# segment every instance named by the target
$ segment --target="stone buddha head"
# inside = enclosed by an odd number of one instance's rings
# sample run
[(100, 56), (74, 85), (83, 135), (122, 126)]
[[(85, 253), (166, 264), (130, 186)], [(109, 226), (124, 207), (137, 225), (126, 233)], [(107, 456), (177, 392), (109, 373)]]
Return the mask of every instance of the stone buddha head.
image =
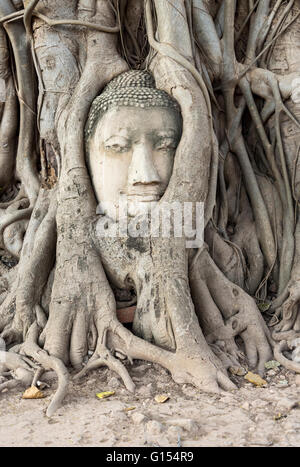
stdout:
[[(98, 202), (106, 206), (105, 212), (111, 218), (118, 208), (120, 197), (126, 196), (129, 216), (134, 216), (141, 205), (151, 202), (158, 202), (166, 190), (172, 174), (175, 152), (181, 136), (182, 124), (179, 106), (175, 100), (165, 92), (156, 88), (152, 75), (146, 71), (129, 71), (120, 75), (108, 84), (101, 95), (96, 98), (91, 107), (86, 127), (86, 143), (87, 163), (96, 197)], [(107, 206), (115, 206), (111, 210)]]

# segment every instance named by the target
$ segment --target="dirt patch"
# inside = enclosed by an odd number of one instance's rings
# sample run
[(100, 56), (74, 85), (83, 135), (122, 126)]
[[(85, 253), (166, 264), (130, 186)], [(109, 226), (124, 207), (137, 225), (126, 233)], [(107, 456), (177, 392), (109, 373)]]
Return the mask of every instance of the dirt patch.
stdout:
[[(137, 389), (134, 395), (128, 393), (114, 373), (106, 369), (94, 371), (79, 382), (71, 383), (64, 405), (52, 418), (47, 418), (45, 412), (56, 386), (56, 382), (52, 375), (48, 374), (49, 388), (45, 390), (46, 398), (37, 400), (22, 400), (20, 390), (7, 391), (0, 394), (0, 446), (132, 446), (192, 447), (211, 446), (300, 446), (300, 415), (299, 377), (281, 367), (269, 370), (266, 377), (267, 386), (259, 388), (235, 375), (234, 379), (240, 389), (220, 395), (207, 395), (189, 385), (179, 386), (173, 382), (168, 372), (158, 366), (144, 362), (137, 362), (128, 367)], [(97, 400), (96, 393), (110, 390), (116, 393), (108, 399)], [(154, 400), (157, 394), (165, 394), (170, 397), (165, 403), (159, 404)]]

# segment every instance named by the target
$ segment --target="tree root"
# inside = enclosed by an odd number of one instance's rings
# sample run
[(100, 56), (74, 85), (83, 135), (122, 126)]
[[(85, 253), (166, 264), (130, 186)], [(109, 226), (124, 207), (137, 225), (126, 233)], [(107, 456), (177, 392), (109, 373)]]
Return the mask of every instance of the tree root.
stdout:
[(234, 339), (238, 334), (242, 338), (245, 346), (245, 350), (250, 366), (254, 368), (257, 367), (259, 373), (263, 374), (265, 369), (264, 364), (272, 357), (272, 341), (270, 333), (253, 299), (240, 288), (236, 285), (230, 282), (221, 272), (214, 263), (210, 257), (207, 250), (203, 251), (197, 262), (193, 262), (190, 271), (190, 280), (193, 299), (197, 312), (201, 326), (207, 339), (210, 343), (214, 343), (218, 341), (224, 341), (226, 350), (233, 358), (238, 359), (237, 348)]
[(33, 373), (37, 367), (33, 362), (24, 356), (13, 352), (0, 351), (0, 376), (13, 376), (13, 378), (0, 384), (0, 392), (4, 389), (9, 389), (14, 388), (20, 385), (24, 387), (29, 387), (31, 384)]
[(28, 371), (32, 371), (35, 368), (37, 368), (37, 366), (24, 356), (18, 354), (14, 352), (10, 352), (0, 351), (0, 374), (7, 371), (13, 371), (18, 369), (23, 369)]
[(6, 381), (1, 384), (0, 385), (0, 392), (1, 392), (5, 389), (10, 389), (15, 388), (22, 384), (22, 381), (20, 380), (13, 379), (11, 380)]
[(11, 325), (14, 317), (15, 307), (15, 299), (16, 291), (15, 286), (11, 291), (11, 292), (7, 294), (5, 298), (1, 304), (0, 323), (0, 327), (1, 337), (5, 340), (7, 344), (11, 344), (13, 342), (17, 342), (15, 343), (21, 342), (17, 335), (13, 332)]
[(123, 326), (119, 325), (118, 332), (118, 336), (113, 335), (113, 341), (116, 348), (125, 348), (125, 354), (129, 356), (133, 359), (140, 359), (159, 364), (170, 371), (173, 380), (179, 384), (191, 384), (203, 391), (209, 393), (219, 393), (223, 390), (232, 390), (237, 388), (229, 379), (225, 373), (221, 363), (208, 348), (205, 352), (200, 351), (199, 347), (190, 351), (179, 348), (176, 352), (170, 352), (153, 345), (146, 341), (135, 336)]
[(26, 219), (29, 219), (32, 213), (33, 208), (29, 207), (21, 210), (17, 210), (14, 212), (9, 212), (5, 215), (1, 217), (0, 224), (0, 244), (4, 246), (3, 237), (3, 232), (5, 228), (11, 225), (16, 222)]
[(283, 355), (283, 353), (286, 349), (286, 351), (290, 350), (290, 348), (287, 341), (283, 339), (280, 343), (275, 345), (274, 350), (274, 356), (276, 360), (289, 370), (293, 371), (297, 373), (300, 373), (300, 364), (292, 361), (287, 358)]
[[(7, 96), (3, 114), (1, 119), (0, 132), (0, 183), (1, 191), (8, 187), (12, 180), (15, 162), (15, 144), (17, 132), (18, 113), (17, 112), (17, 104), (12, 75), (6, 80), (6, 92)], [(1, 62), (1, 67), (4, 65)]]
[[(18, 85), (18, 94), (20, 105), (20, 121), (19, 136), (16, 163), (17, 173), (21, 180), (30, 203), (30, 210), (34, 206), (40, 187), (39, 177), (36, 165), (35, 136), (35, 129), (36, 117), (35, 113), (36, 97), (36, 91), (34, 69), (30, 46), (27, 40), (24, 25), (20, 22), (14, 23), (6, 23), (4, 26), (11, 44), (14, 55)], [(4, 16), (15, 12), (13, 5), (9, 2), (0, 1), (0, 15)]]
[(298, 338), (300, 338), (300, 333), (293, 330), (288, 330), (290, 331), (277, 331), (279, 332), (274, 331), (272, 334), (272, 339), (277, 342), (285, 340), (290, 340)]
[[(0, 323), (0, 328), (2, 331), (2, 337), (9, 343), (15, 342), (16, 343), (23, 341), (30, 326), (37, 318), (36, 311), (41, 315), (39, 305), (41, 301), (44, 287), (47, 282), (50, 272), (53, 266), (55, 254), (56, 232), (55, 216), (56, 212), (56, 194), (55, 189), (50, 191), (41, 189), (30, 221), (24, 241), (17, 272), (14, 283), (9, 293), (1, 304)], [(16, 312), (12, 313), (13, 308)]]
[[(4, 382), (0, 386), (0, 392), (4, 389), (9, 389), (21, 386), (25, 387), (36, 386), (39, 379), (45, 370), (53, 369), (57, 373), (58, 379), (58, 388), (47, 410), (47, 416), (51, 417), (60, 406), (64, 398), (67, 391), (68, 377), (68, 373), (61, 361), (49, 355), (36, 344), (40, 330), (35, 322), (30, 329), (26, 340), (19, 349), (20, 353), (0, 351), (0, 375), (8, 373), (15, 378)], [(26, 357), (26, 355), (32, 358), (43, 366), (40, 367)]]
[[(67, 392), (68, 380), (68, 373), (63, 363), (58, 359), (49, 355), (37, 345), (37, 341), (40, 329), (37, 323), (33, 323), (28, 333), (26, 341), (19, 348), (20, 353), (0, 351), (0, 375), (6, 374), (10, 374), (15, 378), (5, 382), (0, 385), (0, 392), (6, 388), (10, 389), (22, 385), (23, 387), (36, 386), (39, 379), (45, 370), (53, 369), (56, 373), (58, 377), (58, 388), (46, 412), (47, 416), (51, 417), (60, 406)], [(37, 365), (25, 356), (31, 357), (43, 367)]]
[(40, 330), (37, 323), (33, 323), (28, 332), (26, 340), (22, 346), (22, 352), (35, 360), (46, 370), (52, 369), (56, 372), (58, 379), (58, 387), (45, 414), (50, 418), (61, 405), (64, 398), (67, 392), (69, 376), (69, 374), (65, 366), (61, 360), (53, 356), (49, 355), (46, 351), (41, 349), (37, 343)]
[[(102, 328), (94, 354), (84, 368), (72, 378), (78, 380), (90, 371), (105, 366), (116, 372), (122, 379), (127, 390), (134, 392), (135, 386), (127, 370), (121, 362), (113, 356), (113, 352), (117, 350), (130, 359), (140, 359), (160, 364), (169, 370), (175, 382), (192, 384), (204, 392), (213, 393), (219, 393), (223, 390), (234, 390), (235, 386), (226, 375), (220, 361), (215, 358), (212, 352), (208, 350), (206, 354), (194, 350), (190, 353), (183, 349), (172, 352), (162, 349), (146, 341), (135, 336), (112, 316), (108, 325)], [(29, 330), (26, 341), (22, 346), (22, 352), (29, 356), (42, 365), (35, 377), (34, 382), (43, 370), (53, 369), (58, 374), (58, 389), (47, 411), (47, 416), (51, 416), (60, 405), (67, 392), (68, 372), (60, 359), (48, 354), (36, 344), (40, 330), (35, 322)]]
[(284, 295), (286, 298), (284, 302), (281, 307), (277, 309), (275, 316), (281, 316), (281, 321), (275, 327), (275, 331), (278, 336), (283, 332), (294, 330), (296, 332), (300, 332), (300, 314), (298, 308), (299, 308), (300, 294), (300, 285), (299, 281), (291, 281)]
[(76, 375), (74, 379), (78, 379), (84, 375), (90, 370), (98, 368), (102, 366), (106, 366), (120, 375), (128, 391), (133, 393), (135, 389), (135, 385), (132, 380), (127, 370), (117, 358), (115, 358), (106, 346), (106, 335), (109, 329), (103, 330), (103, 336), (101, 340), (101, 344), (97, 346), (97, 348), (94, 354), (85, 367)]

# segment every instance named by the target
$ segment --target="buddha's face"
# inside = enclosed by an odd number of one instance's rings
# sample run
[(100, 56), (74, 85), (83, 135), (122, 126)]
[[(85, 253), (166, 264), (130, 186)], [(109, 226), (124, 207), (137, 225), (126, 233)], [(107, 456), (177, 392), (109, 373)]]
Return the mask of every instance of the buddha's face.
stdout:
[(181, 124), (179, 115), (173, 109), (156, 107), (152, 108), (119, 107), (106, 112), (99, 122), (91, 139), (89, 145), (88, 163), (94, 188), (98, 202), (107, 206), (114, 206), (114, 209), (105, 208), (106, 214), (113, 218), (118, 209), (120, 197), (125, 195), (127, 199), (129, 216), (135, 216), (140, 209), (145, 203), (156, 202), (162, 197), (168, 185), (172, 172), (175, 153), (181, 134)]

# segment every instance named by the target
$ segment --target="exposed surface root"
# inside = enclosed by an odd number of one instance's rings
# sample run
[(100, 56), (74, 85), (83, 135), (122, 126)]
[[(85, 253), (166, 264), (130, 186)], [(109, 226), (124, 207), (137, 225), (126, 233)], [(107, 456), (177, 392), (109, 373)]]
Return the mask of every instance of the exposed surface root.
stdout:
[(135, 336), (125, 328), (119, 325), (118, 330), (118, 336), (112, 336), (117, 339), (117, 348), (125, 348), (126, 354), (133, 359), (141, 359), (160, 364), (160, 365), (169, 370), (175, 382), (181, 384), (186, 383), (191, 384), (205, 392), (219, 393), (223, 387), (229, 390), (235, 389), (235, 385), (230, 381), (221, 363), (209, 348), (200, 351), (200, 347), (187, 349), (179, 349), (175, 352), (170, 352), (148, 342)]
[(27, 338), (22, 347), (22, 352), (29, 356), (39, 363), (46, 371), (51, 369), (55, 371), (58, 377), (58, 387), (47, 410), (46, 415), (50, 418), (61, 405), (67, 391), (69, 376), (67, 369), (61, 360), (53, 356), (49, 355), (46, 351), (41, 349), (37, 343), (40, 330), (37, 323), (33, 323), (28, 332)]
[(24, 356), (18, 354), (14, 352), (10, 352), (0, 351), (0, 373), (17, 370), (19, 368), (21, 368), (28, 371), (32, 371), (37, 366), (29, 360)]
[(0, 392), (4, 389), (10, 389), (16, 387), (20, 385), (24, 387), (30, 386), (33, 376), (33, 374), (37, 366), (26, 357), (13, 352), (0, 351), (0, 376), (4, 376), (13, 377), (13, 379), (10, 379), (0, 384)]
[(119, 323), (114, 321), (114, 324), (109, 332), (108, 345), (112, 350), (111, 351), (103, 344), (103, 340), (100, 340), (95, 352), (87, 364), (75, 377), (75, 379), (79, 378), (91, 370), (106, 365), (120, 375), (126, 387), (130, 392), (134, 392), (135, 386), (130, 377), (126, 369), (119, 360), (112, 356), (112, 352), (116, 349), (130, 359), (140, 359), (156, 363), (158, 363), (171, 372), (173, 380), (179, 383), (187, 383), (192, 384), (205, 392), (219, 393), (221, 389), (233, 390), (235, 386), (226, 375), (221, 363), (207, 347), (207, 353), (201, 353), (199, 349), (190, 353), (183, 349), (175, 352), (171, 352), (154, 345), (134, 335)]
[(300, 337), (300, 333), (296, 333), (298, 332), (292, 330), (288, 331), (282, 331), (276, 332), (276, 331), (272, 333), (272, 339), (277, 342), (284, 340), (288, 340), (295, 339)]
[(234, 340), (236, 336), (240, 336), (244, 342), (246, 355), (249, 361), (250, 366), (257, 369), (260, 374), (264, 373), (264, 363), (272, 357), (271, 344), (271, 338), (270, 333), (253, 299), (240, 288), (228, 280), (217, 267), (212, 260), (205, 249), (195, 264), (194, 262), (190, 275), (191, 286), (193, 298), (201, 326), (205, 334), (206, 338), (211, 344), (220, 341), (224, 341), (227, 353), (231, 354), (234, 359), (238, 358), (237, 347)]
[(274, 356), (276, 360), (280, 363), (286, 368), (290, 370), (297, 372), (295, 373), (300, 373), (300, 364), (296, 362), (290, 360), (284, 356), (283, 352), (285, 351), (289, 351), (291, 350), (289, 346), (287, 341), (284, 340), (279, 343), (275, 345), (274, 352)]
[(281, 307), (276, 312), (276, 316), (281, 316), (281, 322), (275, 326), (275, 332), (278, 333), (285, 332), (293, 330), (296, 332), (300, 331), (300, 316), (299, 312), (300, 292), (300, 285), (299, 281), (293, 281), (290, 285), (287, 290), (287, 295), (286, 299)]
[[(169, 370), (175, 382), (192, 384), (204, 392), (213, 393), (219, 393), (223, 390), (232, 390), (236, 388), (227, 376), (220, 361), (208, 350), (206, 355), (193, 351), (190, 355), (181, 349), (176, 352), (169, 352), (135, 336), (119, 322), (112, 320), (111, 327), (104, 330), (93, 355), (83, 369), (74, 376), (75, 380), (85, 375), (87, 372), (102, 366), (106, 366), (117, 373), (122, 379), (126, 387), (130, 392), (134, 392), (135, 386), (125, 366), (113, 354), (116, 349), (130, 359), (141, 359), (157, 363)], [(21, 369), (26, 372), (14, 380), (6, 381), (0, 390), (6, 387), (15, 387), (21, 384), (26, 387), (35, 385), (43, 372), (51, 369), (55, 371), (58, 377), (58, 388), (47, 410), (47, 416), (51, 417), (60, 406), (67, 392), (68, 382), (68, 371), (60, 359), (48, 354), (45, 350), (41, 349), (37, 343), (40, 331), (37, 323), (33, 323), (29, 330), (26, 340), (21, 346), (20, 351), (22, 355), (15, 353), (8, 353), (7, 365), (2, 370)], [(24, 356), (23, 354), (31, 358), (42, 367), (38, 367)]]
[(128, 372), (123, 364), (116, 358), (112, 354), (106, 346), (106, 336), (109, 329), (104, 329), (102, 339), (99, 339), (100, 344), (98, 344), (94, 354), (85, 367), (76, 375), (75, 380), (81, 377), (91, 370), (102, 366), (106, 366), (117, 373), (122, 379), (126, 388), (131, 392), (134, 392), (135, 386)]
[(10, 380), (3, 382), (5, 383), (0, 384), (0, 392), (5, 389), (11, 389), (17, 387), (23, 383), (19, 380), (13, 379), (14, 380)]

